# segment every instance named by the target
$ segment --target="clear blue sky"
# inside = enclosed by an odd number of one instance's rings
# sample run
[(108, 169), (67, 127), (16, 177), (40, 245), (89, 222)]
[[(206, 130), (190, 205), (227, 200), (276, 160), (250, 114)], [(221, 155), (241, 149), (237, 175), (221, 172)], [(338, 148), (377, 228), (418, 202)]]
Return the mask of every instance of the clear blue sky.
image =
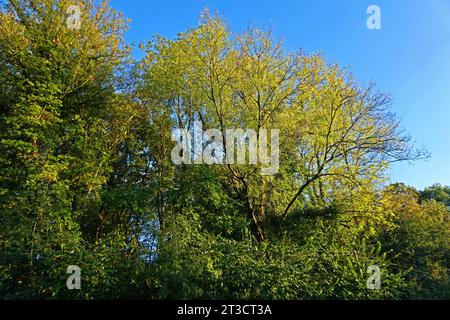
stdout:
[[(178, 33), (197, 25), (200, 11), (206, 7), (224, 17), (232, 29), (237, 31), (245, 29), (249, 22), (257, 25), (263, 24), (274, 29), (276, 35), (283, 38), (288, 49), (303, 49), (309, 52), (321, 51), (327, 60), (349, 68), (361, 83), (376, 82), (378, 88), (393, 97), (393, 110), (401, 121), (402, 126), (418, 145), (426, 147), (432, 154), (431, 160), (410, 164), (404, 163), (395, 165), (392, 170), (391, 181), (402, 181), (421, 189), (436, 182), (450, 185), (450, 0), (298, 0), (292, 1), (196, 0), (164, 1), (142, 0), (112, 0), (111, 5), (133, 20), (126, 38), (129, 43), (149, 40), (155, 33), (172, 38)], [(367, 7), (376, 3), (381, 9), (382, 30), (370, 30), (366, 29)]]

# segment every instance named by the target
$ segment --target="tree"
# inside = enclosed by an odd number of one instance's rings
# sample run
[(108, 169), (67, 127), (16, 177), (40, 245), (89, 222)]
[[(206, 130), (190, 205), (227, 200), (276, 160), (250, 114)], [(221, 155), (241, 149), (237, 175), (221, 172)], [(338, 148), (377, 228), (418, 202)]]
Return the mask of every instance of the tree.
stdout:
[[(164, 129), (180, 128), (190, 130), (194, 121), (201, 120), (204, 128), (218, 128), (224, 135), (226, 129), (239, 127), (245, 129), (280, 129), (281, 169), (272, 177), (264, 177), (259, 174), (259, 166), (226, 165), (216, 169), (230, 187), (230, 196), (242, 202), (254, 236), (260, 243), (272, 234), (282, 233), (287, 216), (295, 209), (302, 208), (311, 198), (308, 194), (313, 194), (315, 200), (325, 202), (336, 194), (353, 196), (366, 190), (370, 194), (382, 178), (386, 168), (393, 161), (418, 159), (425, 156), (425, 152), (412, 150), (409, 145), (409, 138), (402, 134), (394, 117), (388, 110), (389, 100), (386, 96), (376, 93), (372, 86), (366, 89), (359, 87), (349, 74), (335, 66), (327, 65), (320, 56), (309, 56), (302, 53), (285, 53), (281, 42), (275, 42), (270, 33), (255, 29), (250, 29), (242, 35), (233, 35), (219, 17), (210, 17), (206, 11), (199, 27), (179, 35), (175, 40), (158, 38), (147, 46), (147, 56), (143, 63), (143, 81), (139, 97), (147, 104), (151, 114), (164, 114), (165, 120), (172, 123)], [(276, 231), (270, 230), (275, 220), (278, 224)], [(223, 151), (228, 149), (223, 137)]]
[(439, 184), (435, 184), (431, 186), (424, 189), (420, 194), (420, 200), (421, 202), (425, 200), (431, 200), (433, 199), (437, 201), (442, 203), (449, 208), (450, 206), (450, 187), (448, 186), (443, 186)]
[[(65, 271), (68, 265), (81, 264), (86, 279), (90, 279), (90, 271), (94, 276), (84, 284), (95, 286), (97, 265), (90, 259), (108, 246), (115, 247), (128, 236), (124, 231), (131, 227), (126, 224), (105, 228), (109, 221), (118, 218), (105, 211), (104, 199), (105, 187), (113, 168), (121, 142), (128, 136), (127, 127), (136, 112), (127, 102), (127, 96), (117, 93), (124, 83), (121, 78), (129, 52), (122, 39), (126, 21), (104, 2), (96, 6), (88, 1), (75, 2), (80, 10), (81, 30), (72, 30), (67, 23), (69, 8), (73, 1), (44, 0), (40, 1), (12, 0), (7, 2), (0, 14), (0, 125), (2, 129), (0, 135), (0, 182), (1, 234), (2, 294), (17, 294), (22, 297), (55, 296), (65, 287)], [(121, 258), (111, 254), (111, 259)]]
[(393, 184), (384, 190), (387, 210), (392, 210), (394, 214), (393, 218), (394, 226), (388, 229), (384, 229), (379, 235), (384, 251), (389, 254), (391, 262), (396, 265), (398, 270), (406, 272), (405, 281), (409, 287), (403, 293), (403, 298), (426, 299), (447, 299), (450, 295), (450, 265), (449, 216), (449, 211), (443, 204), (432, 200), (419, 202), (419, 192), (413, 188), (400, 184)]

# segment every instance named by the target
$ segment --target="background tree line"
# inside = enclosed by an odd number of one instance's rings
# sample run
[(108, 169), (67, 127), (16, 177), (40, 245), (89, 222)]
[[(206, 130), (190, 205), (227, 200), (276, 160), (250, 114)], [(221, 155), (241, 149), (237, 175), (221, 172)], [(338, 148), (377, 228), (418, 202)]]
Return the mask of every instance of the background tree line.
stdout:
[[(114, 298), (359, 299), (450, 298), (449, 268), (450, 258), (450, 187), (435, 185), (420, 192), (403, 184), (386, 185), (386, 172), (392, 162), (421, 159), (429, 155), (424, 151), (415, 149), (390, 110), (390, 99), (371, 85), (361, 87), (347, 70), (327, 63), (322, 56), (289, 51), (266, 30), (251, 28), (239, 34), (231, 32), (221, 18), (203, 12), (198, 26), (170, 39), (159, 36), (141, 46), (146, 56), (138, 62), (131, 57), (131, 48), (122, 40), (128, 21), (105, 2), (61, 0), (11, 0), (4, 2), (0, 17), (0, 294), (3, 299), (57, 298), (72, 299)], [(174, 165), (169, 156), (174, 146), (171, 136), (173, 128), (192, 130), (193, 121), (201, 121), (205, 128), (280, 129), (280, 170), (275, 176), (261, 176), (259, 165)], [(66, 267), (77, 264), (82, 270), (82, 289), (70, 291), (66, 288)], [(366, 289), (366, 268), (378, 264), (382, 273), (381, 290)], [(75, 3), (81, 8), (81, 29), (72, 31), (67, 25), (67, 8)]]

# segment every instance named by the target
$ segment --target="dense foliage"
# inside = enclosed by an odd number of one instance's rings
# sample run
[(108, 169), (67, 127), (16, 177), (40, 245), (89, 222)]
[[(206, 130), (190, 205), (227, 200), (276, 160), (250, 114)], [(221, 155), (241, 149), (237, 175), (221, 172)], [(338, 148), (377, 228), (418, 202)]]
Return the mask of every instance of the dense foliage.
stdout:
[[(141, 61), (133, 61), (123, 37), (128, 22), (105, 2), (61, 0), (8, 0), (0, 14), (0, 291), (1, 299), (61, 298), (89, 299), (120, 298), (363, 299), (450, 298), (450, 187), (435, 185), (420, 192), (403, 184), (386, 185), (386, 173), (391, 162), (423, 158), (427, 153), (413, 149), (390, 110), (390, 99), (371, 86), (361, 87), (346, 70), (326, 63), (321, 56), (288, 51), (266, 31), (252, 28), (241, 34), (232, 33), (223, 21), (204, 12), (199, 25), (171, 40), (158, 36), (141, 48), (147, 53)], [(194, 121), (201, 121), (204, 129), (280, 129), (280, 168), (275, 175), (261, 175), (261, 165), (174, 164), (171, 159), (173, 128), (192, 130)], [(67, 290), (67, 266), (78, 265), (82, 271), (82, 289)], [(75, 2), (81, 9), (81, 29), (68, 28), (68, 8)], [(367, 289), (368, 267), (375, 265), (381, 269), (381, 288)]]

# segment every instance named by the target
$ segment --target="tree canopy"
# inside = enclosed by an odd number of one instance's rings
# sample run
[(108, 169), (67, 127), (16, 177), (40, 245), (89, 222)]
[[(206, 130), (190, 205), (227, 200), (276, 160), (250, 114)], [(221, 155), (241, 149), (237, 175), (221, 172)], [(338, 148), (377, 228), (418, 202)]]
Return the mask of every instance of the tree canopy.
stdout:
[[(76, 1), (80, 12), (80, 29), (70, 28), (67, 21), (72, 0), (8, 0), (0, 13), (0, 232), (0, 297), (4, 299), (59, 298), (92, 299), (134, 298), (347, 299), (449, 298), (450, 226), (449, 215), (450, 187), (435, 185), (420, 192), (403, 184), (387, 185), (387, 170), (392, 162), (417, 160), (428, 156), (426, 151), (414, 148), (392, 111), (390, 97), (378, 92), (374, 84), (361, 85), (348, 70), (328, 63), (322, 55), (287, 51), (268, 29), (249, 28), (240, 34), (232, 31), (220, 17), (203, 12), (198, 26), (169, 39), (159, 36), (142, 45), (146, 57), (135, 61), (123, 37), (128, 21), (106, 2)], [(261, 130), (279, 130), (278, 149), (277, 170), (272, 175), (261, 174), (262, 164), (175, 164), (171, 159), (173, 130), (182, 129), (193, 133), (195, 121), (201, 123), (204, 130), (216, 129), (223, 134), (229, 129), (255, 130), (259, 137)], [(68, 290), (66, 269), (69, 265), (79, 266), (82, 273), (81, 290)], [(381, 272), (381, 288), (368, 290), (369, 266), (377, 266)], [(222, 150), (230, 149), (222, 136)], [(274, 136), (266, 136), (266, 143), (274, 142)]]

